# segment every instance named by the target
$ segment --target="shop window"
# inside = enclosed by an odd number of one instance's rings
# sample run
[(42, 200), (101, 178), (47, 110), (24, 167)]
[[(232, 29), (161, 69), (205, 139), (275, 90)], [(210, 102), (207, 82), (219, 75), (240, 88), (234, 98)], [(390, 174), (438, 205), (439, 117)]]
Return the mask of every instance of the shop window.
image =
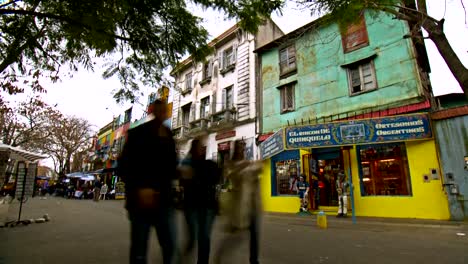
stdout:
[(374, 66), (373, 61), (366, 61), (361, 63), (349, 66), (347, 70), (348, 74), (348, 79), (349, 85), (350, 95), (354, 95), (373, 90), (377, 88), (377, 85)]
[(279, 51), (280, 63), (280, 76), (282, 77), (286, 77), (290, 75), (288, 74), (294, 74), (296, 71), (296, 52), (295, 45), (288, 45), (290, 46), (284, 48)]
[(411, 183), (407, 155), (405, 145), (404, 143), (394, 143), (390, 144), (368, 145), (358, 147), (358, 149), (360, 156), (360, 172), (362, 192), (362, 196), (408, 196), (412, 195)]
[(293, 195), (297, 194), (297, 189), (296, 185), (299, 174), (298, 175), (299, 168), (299, 164), (298, 160), (282, 160), (275, 163), (276, 172), (277, 190), (277, 195)]
[(279, 88), (280, 90), (280, 95), (281, 113), (284, 113), (294, 111), (295, 107), (295, 101), (294, 84), (289, 84), (283, 86)]

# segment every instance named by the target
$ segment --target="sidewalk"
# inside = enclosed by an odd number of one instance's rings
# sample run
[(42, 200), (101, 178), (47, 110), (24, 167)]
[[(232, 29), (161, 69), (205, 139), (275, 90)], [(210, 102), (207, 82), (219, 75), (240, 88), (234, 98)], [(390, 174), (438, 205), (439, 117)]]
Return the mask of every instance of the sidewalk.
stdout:
[[(343, 218), (337, 218), (334, 216), (327, 216), (328, 227), (346, 227), (348, 228), (357, 226), (362, 227), (368, 226), (395, 227), (433, 228), (441, 228), (468, 231), (468, 221), (460, 221), (438, 220), (416, 219), (387, 218), (373, 217), (356, 217), (356, 224), (353, 224), (352, 217), (350, 216)], [(290, 224), (299, 224), (303, 225), (316, 226), (316, 215), (303, 214), (299, 213), (286, 213), (264, 212), (265, 220), (280, 221)]]

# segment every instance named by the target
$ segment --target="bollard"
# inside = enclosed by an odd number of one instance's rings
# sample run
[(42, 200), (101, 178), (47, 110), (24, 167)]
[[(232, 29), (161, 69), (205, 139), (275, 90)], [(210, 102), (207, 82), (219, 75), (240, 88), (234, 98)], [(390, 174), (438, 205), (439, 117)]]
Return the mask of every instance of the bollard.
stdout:
[(320, 211), (317, 216), (317, 224), (319, 228), (326, 229), (327, 227), (327, 219), (326, 214), (322, 211)]

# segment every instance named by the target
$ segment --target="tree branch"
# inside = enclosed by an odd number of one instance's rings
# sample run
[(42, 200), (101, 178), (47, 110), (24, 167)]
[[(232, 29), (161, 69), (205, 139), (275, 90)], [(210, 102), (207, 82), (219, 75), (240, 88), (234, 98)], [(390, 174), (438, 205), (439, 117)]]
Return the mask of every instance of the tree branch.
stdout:
[(134, 40), (118, 35), (109, 33), (102, 30), (96, 29), (93, 26), (85, 24), (85, 23), (65, 17), (48, 13), (44, 13), (33, 11), (26, 10), (22, 9), (0, 9), (0, 14), (6, 14), (4, 15), (11, 14), (22, 15), (38, 17), (39, 18), (47, 18), (56, 20), (69, 23), (70, 24), (80, 26), (82, 27), (98, 33), (106, 35), (114, 38), (117, 39), (131, 42)]
[(21, 2), (23, 0), (12, 0), (14, 1), (7, 2), (5, 3), (0, 5), (0, 8), (3, 8), (8, 6), (17, 2)]

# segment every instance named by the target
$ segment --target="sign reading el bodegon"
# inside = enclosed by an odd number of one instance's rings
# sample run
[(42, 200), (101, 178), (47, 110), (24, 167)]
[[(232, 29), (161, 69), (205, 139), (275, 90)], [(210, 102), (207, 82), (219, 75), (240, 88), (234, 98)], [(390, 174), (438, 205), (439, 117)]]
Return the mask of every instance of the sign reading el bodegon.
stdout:
[(362, 144), (380, 142), (386, 142), (412, 140), (432, 138), (432, 133), (429, 118), (427, 114), (412, 114), (414, 115), (397, 116), (369, 119), (347, 121), (323, 124), (294, 127), (289, 127), (285, 129), (286, 145), (286, 149), (292, 149), (312, 147), (319, 147), (341, 145), (347, 145)]

